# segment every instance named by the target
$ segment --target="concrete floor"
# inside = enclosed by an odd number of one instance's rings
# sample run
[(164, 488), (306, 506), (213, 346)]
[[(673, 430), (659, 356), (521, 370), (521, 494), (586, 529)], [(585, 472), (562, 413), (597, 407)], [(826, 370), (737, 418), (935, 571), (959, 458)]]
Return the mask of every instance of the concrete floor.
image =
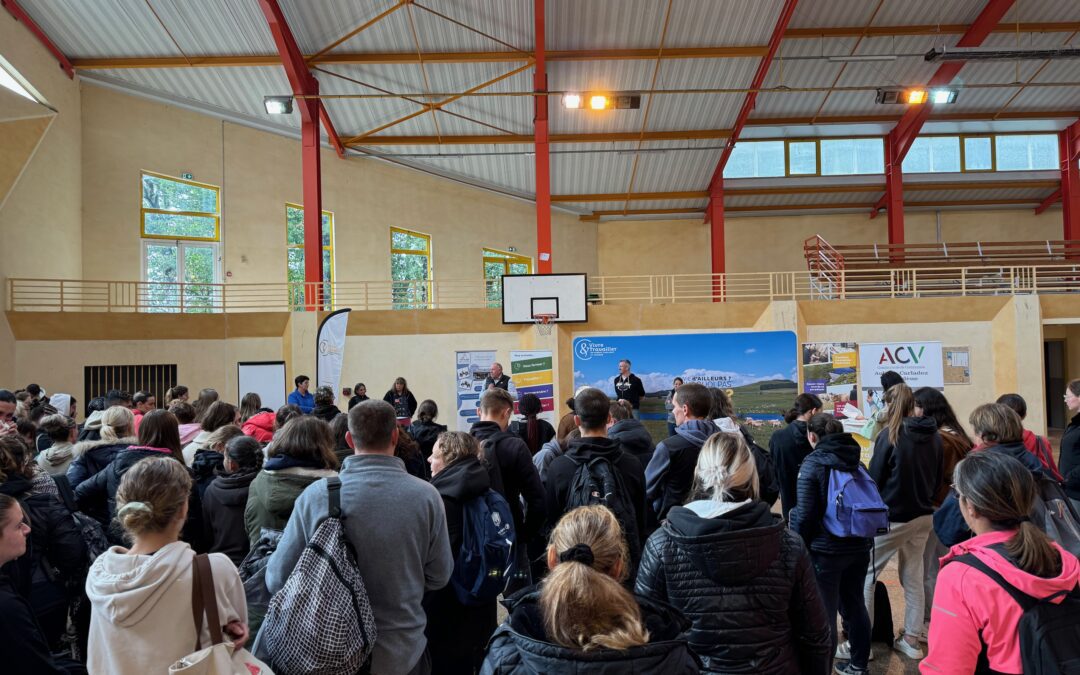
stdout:
[[(872, 648), (874, 658), (869, 665), (869, 672), (873, 675), (903, 675), (919, 673), (917, 662), (881, 643), (873, 643)], [(898, 631), (902, 628), (904, 607), (903, 592), (898, 579), (896, 557), (888, 563), (880, 579), (888, 589), (893, 616), (894, 629)]]

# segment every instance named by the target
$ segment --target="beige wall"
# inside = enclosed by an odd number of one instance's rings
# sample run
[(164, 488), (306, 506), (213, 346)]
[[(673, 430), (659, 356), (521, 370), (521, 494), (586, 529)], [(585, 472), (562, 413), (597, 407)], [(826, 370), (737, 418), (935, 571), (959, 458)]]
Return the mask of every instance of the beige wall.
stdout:
[[(0, 283), (6, 288), (6, 277), (80, 278), (82, 241), (81, 226), (81, 164), (80, 159), (81, 117), (78, 86), (63, 73), (56, 61), (28, 30), (7, 12), (0, 12), (0, 53), (58, 112), (0, 207)], [(13, 365), (15, 354), (13, 338), (5, 320), (0, 320), (0, 383), (12, 382), (16, 374)], [(0, 155), (6, 151), (0, 145)]]
[[(285, 282), (285, 202), (303, 203), (300, 142), (172, 107), (84, 84), (83, 89), (84, 144), (84, 274), (87, 279), (127, 280), (139, 278), (139, 172), (145, 169), (169, 175), (193, 173), (195, 180), (222, 186), (224, 270), (232, 272), (229, 283)], [(334, 212), (336, 273), (338, 281), (389, 280), (389, 229), (396, 226), (432, 234), (434, 279), (452, 280), (480, 278), (482, 248), (515, 248), (528, 256), (536, 251), (534, 205), (369, 159), (341, 160), (329, 149), (322, 156), (323, 209)], [(554, 271), (596, 273), (596, 225), (557, 212), (553, 217)], [(109, 242), (110, 254), (102, 255), (102, 242)]]
[[(726, 269), (729, 273), (804, 270), (803, 241), (816, 234), (833, 244), (887, 243), (887, 218), (883, 215), (871, 220), (866, 213), (853, 214), (817, 214), (792, 216), (728, 217), (725, 222)], [(707, 273), (711, 271), (710, 230), (701, 220), (675, 220), (671, 221), (603, 221), (598, 226), (598, 258), (601, 275)], [(947, 242), (980, 241), (1054, 240), (1062, 237), (1061, 212), (1054, 209), (1036, 217), (1031, 208), (1018, 210), (940, 211), (942, 240)], [(910, 212), (905, 214), (906, 240), (910, 243), (937, 242), (937, 225), (935, 212)]]
[(178, 382), (196, 390), (205, 387), (216, 388), (224, 400), (237, 402), (237, 361), (282, 361), (282, 338), (241, 338), (224, 340), (193, 340), (59, 341), (18, 341), (16, 349), (14, 380), (19, 383), (39, 382), (48, 391), (70, 393), (78, 398), (81, 417), (85, 402), (84, 383), (84, 367), (94, 365), (131, 365), (178, 364)]

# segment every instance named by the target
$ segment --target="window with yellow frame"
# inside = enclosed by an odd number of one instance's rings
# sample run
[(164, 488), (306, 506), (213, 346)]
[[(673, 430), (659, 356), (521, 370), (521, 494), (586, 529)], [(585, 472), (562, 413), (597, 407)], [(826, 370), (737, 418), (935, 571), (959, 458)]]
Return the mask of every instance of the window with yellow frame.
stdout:
[[(302, 284), (305, 280), (304, 223), (304, 206), (287, 202), (286, 212), (287, 281), (291, 284), (290, 289), (291, 306), (301, 310), (304, 303), (304, 293)], [(324, 288), (323, 293), (328, 305), (331, 304), (334, 276), (334, 213), (323, 210), (322, 214), (321, 233), (322, 264)]]
[(432, 278), (431, 235), (400, 228), (390, 228), (390, 247), (393, 305), (394, 309), (409, 309), (426, 308), (431, 294), (430, 282)]
[(141, 174), (141, 237), (149, 239), (208, 241), (220, 241), (220, 187), (144, 171)]
[(532, 259), (512, 252), (502, 251), (494, 249), (482, 248), (483, 258), (483, 271), (485, 280), (486, 294), (489, 306), (496, 307), (501, 306), (501, 276), (509, 275), (532, 274)]

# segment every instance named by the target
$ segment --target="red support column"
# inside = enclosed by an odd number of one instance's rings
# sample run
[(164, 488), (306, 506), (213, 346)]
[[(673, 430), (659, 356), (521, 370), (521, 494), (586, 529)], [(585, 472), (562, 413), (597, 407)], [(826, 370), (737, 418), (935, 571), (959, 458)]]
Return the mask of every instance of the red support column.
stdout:
[(535, 48), (534, 99), (535, 106), (534, 131), (537, 243), (537, 273), (549, 275), (552, 271), (551, 251), (552, 247), (550, 185), (550, 161), (549, 150), (547, 82), (545, 58), (545, 0), (534, 0)]
[[(1062, 214), (1063, 220), (1063, 239), (1071, 241), (1080, 240), (1080, 168), (1078, 168), (1078, 157), (1074, 150), (1080, 139), (1080, 124), (1074, 124), (1059, 133), (1059, 153), (1060, 157)], [(1080, 257), (1080, 251), (1075, 251), (1069, 246), (1069, 257), (1073, 259)]]
[(710, 226), (711, 254), (711, 271), (714, 276), (712, 285), (714, 302), (720, 302), (724, 300), (725, 290), (725, 284), (722, 276), (726, 270), (725, 230), (723, 181), (722, 176), (714, 185), (706, 210), (706, 221)]
[[(304, 253), (305, 303), (307, 312), (323, 309), (323, 262), (322, 247), (321, 154), (319, 109), (320, 103), (318, 99), (304, 99), (297, 102), (309, 110), (302, 117), (302, 158), (304, 213)], [(315, 88), (317, 94), (317, 82)]]
[[(886, 139), (885, 150), (886, 193), (884, 199), (888, 222), (888, 242), (891, 246), (895, 244), (903, 245), (905, 240), (903, 202), (902, 158), (895, 135), (891, 132)], [(890, 262), (897, 263), (904, 261), (902, 255), (890, 255)]]

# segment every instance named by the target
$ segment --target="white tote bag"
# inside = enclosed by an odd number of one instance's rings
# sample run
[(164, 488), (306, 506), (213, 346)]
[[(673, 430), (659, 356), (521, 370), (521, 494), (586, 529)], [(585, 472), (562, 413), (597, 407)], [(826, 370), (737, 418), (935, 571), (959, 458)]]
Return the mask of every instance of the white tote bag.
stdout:
[[(198, 675), (274, 675), (269, 667), (245, 649), (236, 649), (231, 642), (226, 641), (222, 633), (211, 566), (207, 555), (199, 555), (194, 558), (193, 575), (192, 609), (196, 630), (196, 651), (184, 657), (169, 667), (169, 674)], [(201, 647), (201, 634), (204, 615), (208, 623), (212, 646), (205, 648)]]

